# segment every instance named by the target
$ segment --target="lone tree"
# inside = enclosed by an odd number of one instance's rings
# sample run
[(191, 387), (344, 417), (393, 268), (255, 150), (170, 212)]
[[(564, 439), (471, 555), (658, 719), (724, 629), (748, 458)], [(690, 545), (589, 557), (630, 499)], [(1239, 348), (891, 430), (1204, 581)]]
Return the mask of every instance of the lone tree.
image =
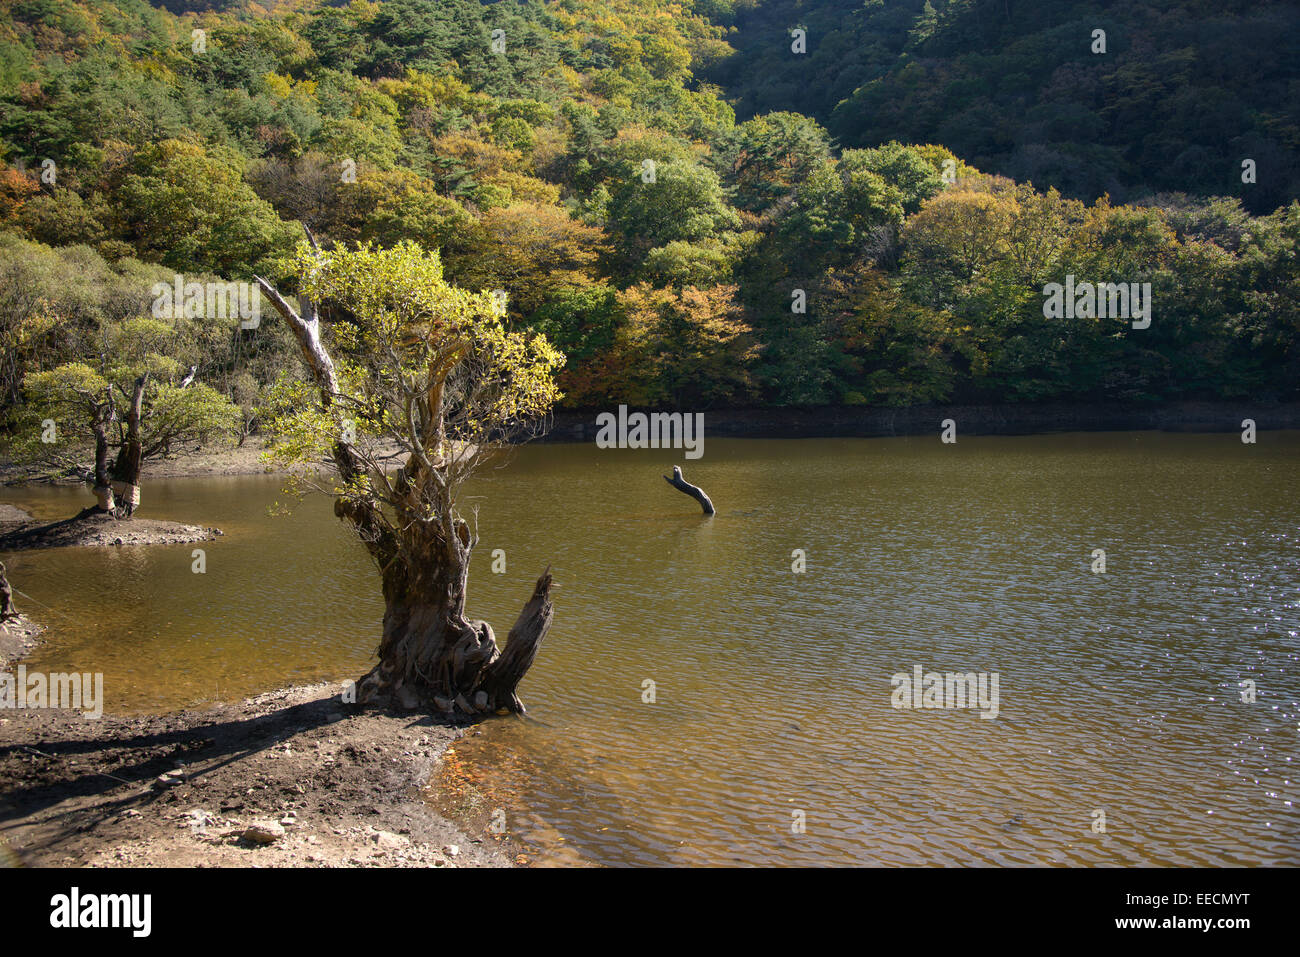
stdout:
[(18, 413), (12, 450), (16, 458), (32, 465), (80, 474), (93, 481), (98, 504), (89, 510), (130, 518), (140, 503), (140, 483), (144, 464), (151, 459), (194, 451), (197, 446), (235, 430), (241, 411), (220, 393), (196, 379), (196, 367), (185, 368), (171, 352), (184, 351), (180, 341), (188, 334), (182, 325), (143, 316), (120, 323), (104, 323), (97, 332), (98, 355), (26, 375), (23, 380), (25, 404)]
[[(550, 569), (543, 573), (501, 652), (489, 623), (465, 617), (468, 572), (477, 534), (456, 510), (457, 495), (465, 480), (503, 446), (532, 434), (559, 396), (553, 376), (565, 359), (542, 335), (507, 330), (504, 304), (490, 293), (471, 293), (445, 283), (439, 256), (406, 242), (392, 249), (299, 249), (293, 265), (301, 293), (297, 309), (264, 278), (257, 282), (297, 336), (312, 381), (280, 379), (265, 409), (273, 459), (296, 469), (299, 486), (333, 494), (335, 514), (350, 523), (379, 568), (386, 605), (378, 665), (358, 682), (358, 702), (409, 709), (428, 708), (462, 716), (525, 711), (514, 690), (532, 663), (552, 618)], [(324, 462), (329, 482), (324, 486), (309, 469)], [(332, 320), (323, 329), (320, 314)]]

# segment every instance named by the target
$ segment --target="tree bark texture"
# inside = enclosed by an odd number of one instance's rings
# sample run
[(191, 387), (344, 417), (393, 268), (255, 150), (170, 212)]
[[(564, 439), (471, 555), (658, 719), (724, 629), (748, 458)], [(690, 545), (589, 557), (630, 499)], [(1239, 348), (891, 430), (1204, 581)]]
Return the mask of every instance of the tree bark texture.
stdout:
[(130, 405), (127, 412), (127, 437), (121, 447), (113, 470), (115, 491), (119, 498), (118, 513), (120, 517), (130, 517), (140, 502), (139, 485), (143, 455), (140, 423), (146, 386), (148, 377), (146, 373), (136, 380)]

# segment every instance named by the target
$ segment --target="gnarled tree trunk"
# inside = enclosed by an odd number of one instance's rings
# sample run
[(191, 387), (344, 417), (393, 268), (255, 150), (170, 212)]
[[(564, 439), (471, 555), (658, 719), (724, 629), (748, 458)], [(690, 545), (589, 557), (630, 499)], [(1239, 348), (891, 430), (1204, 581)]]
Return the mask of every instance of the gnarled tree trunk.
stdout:
[(95, 481), (94, 491), (97, 501), (95, 509), (86, 511), (96, 511), (113, 514), (115, 510), (114, 492), (111, 486), (108, 464), (109, 445), (107, 435), (108, 418), (97, 416), (92, 424), (96, 440)]
[(95, 512), (114, 513), (115, 505), (108, 464), (109, 447), (108, 430), (116, 415), (111, 385), (106, 391), (103, 401), (97, 401), (87, 396), (91, 418), (91, 424), (95, 439), (94, 492), (98, 501), (95, 507), (85, 509), (82, 514), (90, 514)]
[[(416, 563), (394, 562), (382, 571), (386, 607), (378, 663), (358, 684), (358, 701), (414, 709), (429, 704), (441, 712), (468, 716), (506, 711), (520, 713), (526, 711), (515, 690), (527, 671), (550, 624), (552, 614), (550, 569), (539, 578), (534, 594), (509, 636), (505, 654), (499, 651), (492, 627), (485, 621), (467, 619), (465, 611), (469, 558), (474, 542), (464, 521), (455, 524), (458, 541), (449, 551), (455, 555)], [(437, 546), (431, 536), (421, 544)]]
[(124, 517), (130, 517), (140, 502), (139, 484), (143, 457), (140, 422), (142, 413), (143, 399), (148, 377), (147, 373), (136, 379), (131, 404), (127, 413), (127, 437), (120, 449), (113, 471), (113, 490), (118, 497), (118, 515)]

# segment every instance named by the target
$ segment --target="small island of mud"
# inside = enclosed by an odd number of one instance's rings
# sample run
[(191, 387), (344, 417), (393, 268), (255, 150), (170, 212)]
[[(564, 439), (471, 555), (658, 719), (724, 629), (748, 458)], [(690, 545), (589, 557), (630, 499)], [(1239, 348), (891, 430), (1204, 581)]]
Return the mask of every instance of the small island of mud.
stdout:
[(219, 529), (160, 520), (140, 518), (120, 519), (104, 512), (86, 511), (67, 519), (48, 522), (35, 521), (29, 518), (14, 520), (14, 513), (26, 514), (11, 506), (6, 506), (6, 511), (0, 514), (0, 552), (53, 547), (92, 547), (190, 543), (210, 540), (223, 534)]

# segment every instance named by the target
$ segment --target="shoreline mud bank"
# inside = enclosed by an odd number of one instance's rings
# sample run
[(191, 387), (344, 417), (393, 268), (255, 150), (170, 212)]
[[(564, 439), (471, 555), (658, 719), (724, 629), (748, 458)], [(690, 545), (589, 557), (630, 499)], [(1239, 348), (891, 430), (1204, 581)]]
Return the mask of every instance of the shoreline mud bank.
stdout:
[(155, 716), (85, 718), (79, 710), (0, 710), (0, 865), (124, 867), (518, 867), (529, 863), (510, 840), (476, 825), (485, 814), (466, 794), (462, 826), (435, 812), (425, 794), (455, 740), (481, 729), (444, 724), (429, 716), (363, 710), (341, 702), (337, 684), (281, 689), (231, 704)]
[(0, 622), (0, 673), (8, 670), (10, 666), (31, 652), (43, 639), (46, 626), (35, 621), (25, 614), (21, 613)]

